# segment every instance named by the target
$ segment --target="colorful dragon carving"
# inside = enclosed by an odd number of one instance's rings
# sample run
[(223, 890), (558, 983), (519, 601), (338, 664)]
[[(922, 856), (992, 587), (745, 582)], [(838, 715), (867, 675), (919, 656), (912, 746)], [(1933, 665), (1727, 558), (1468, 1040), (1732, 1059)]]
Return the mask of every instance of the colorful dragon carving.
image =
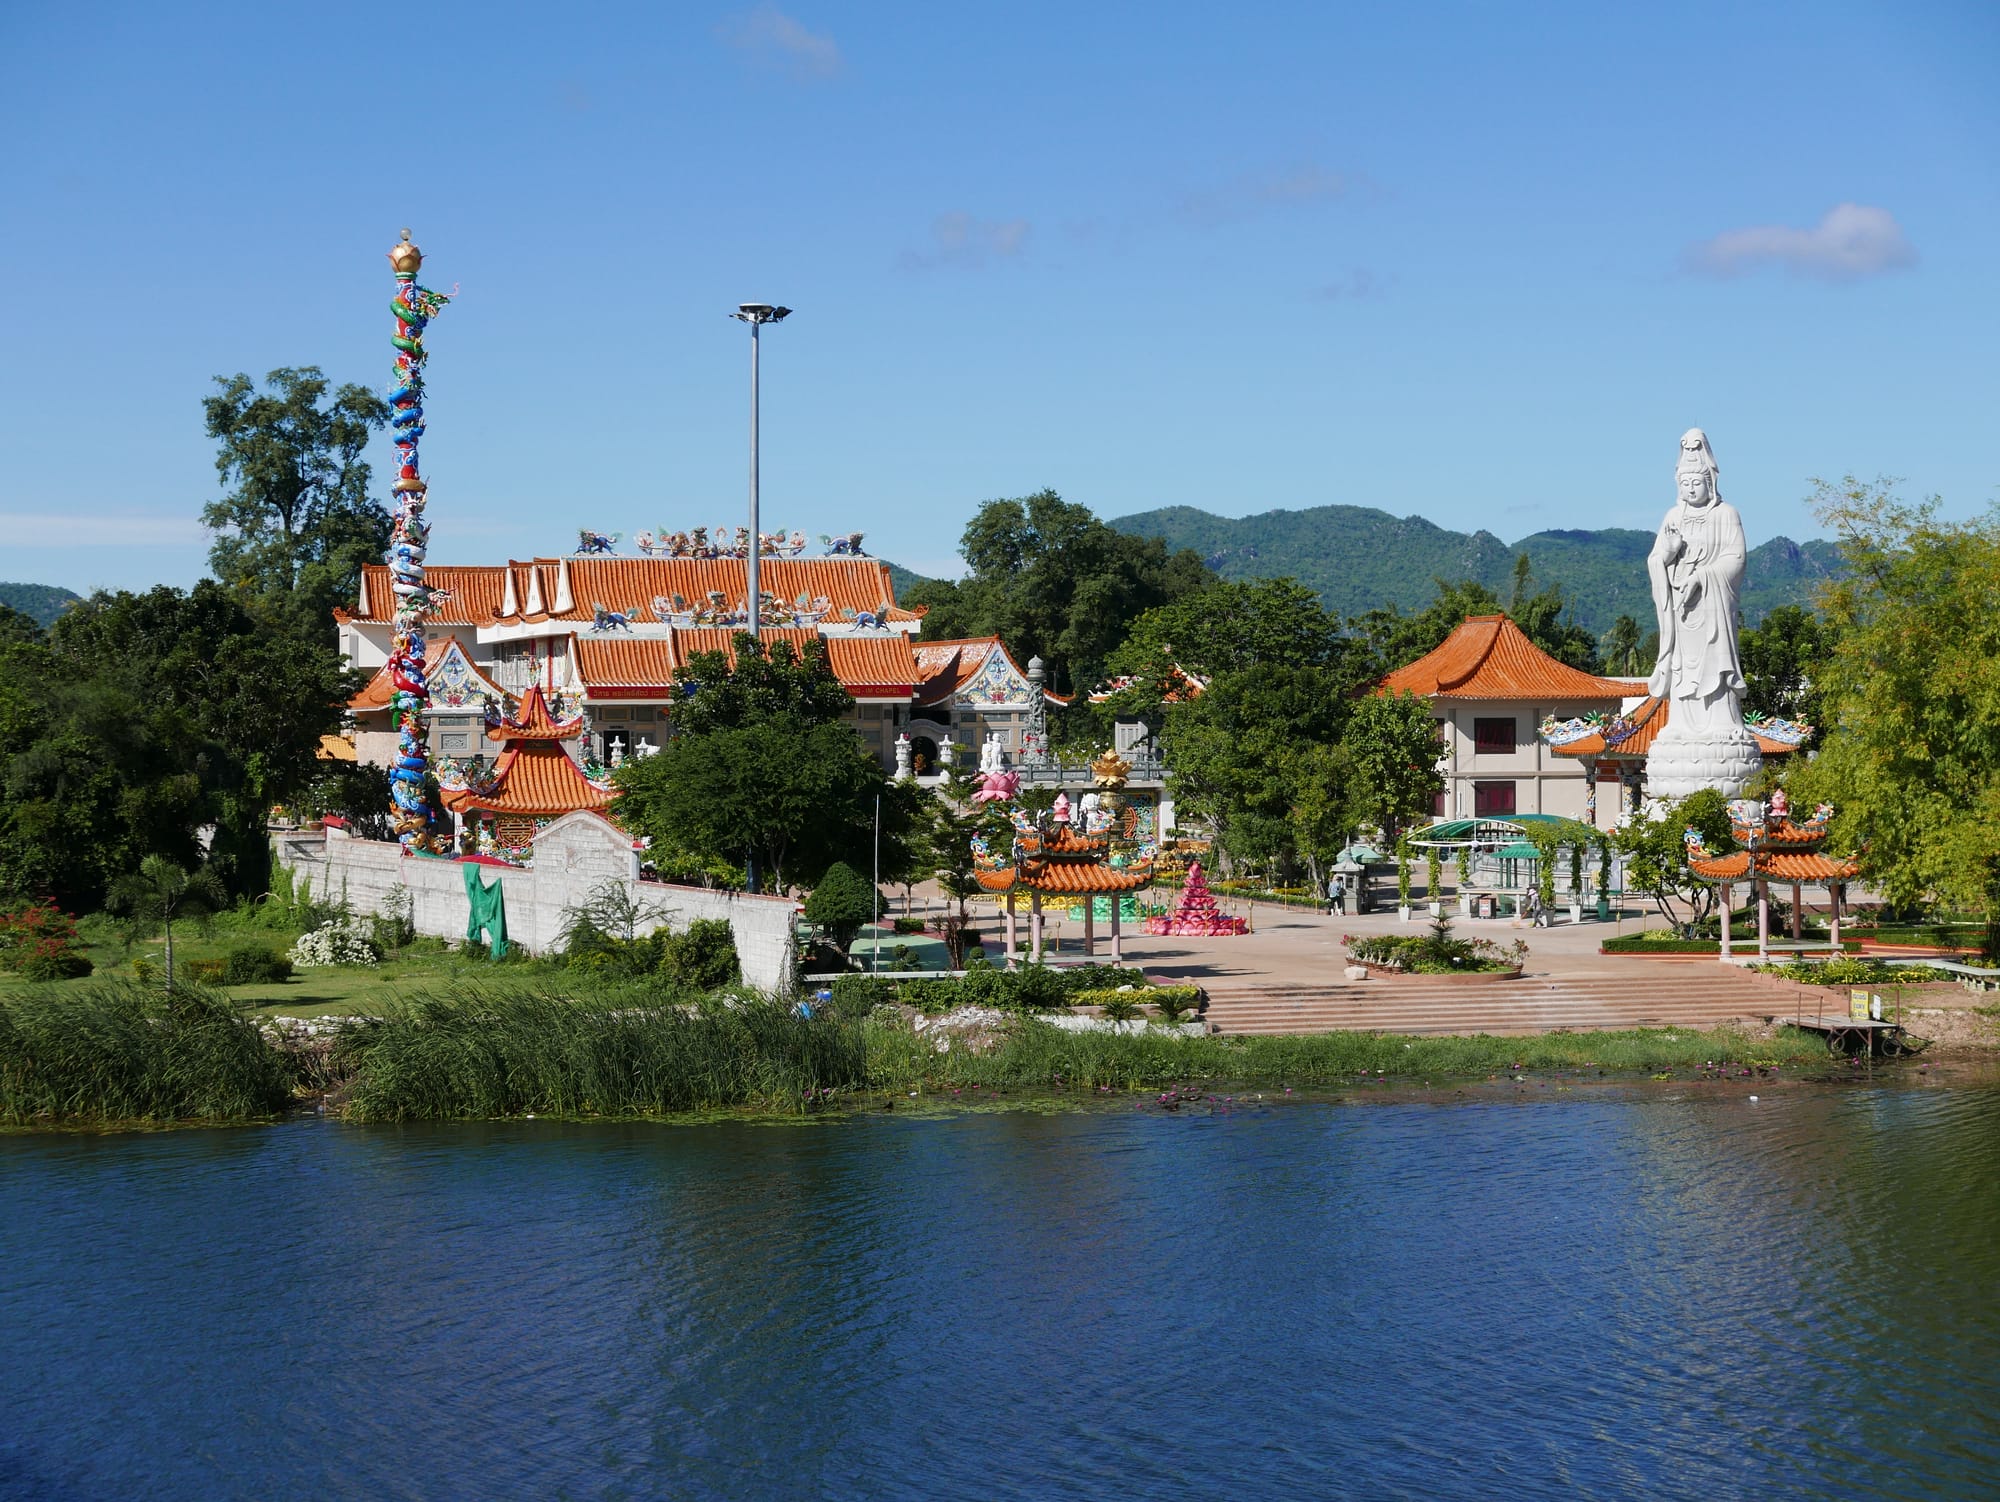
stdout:
[(423, 256), (405, 229), (400, 243), (388, 253), (399, 288), (391, 306), (398, 324), (391, 341), (396, 351), (390, 396), (392, 439), (398, 454), (397, 503), (391, 543), (385, 556), (395, 599), (389, 669), (392, 682), (391, 717), (398, 734), (397, 755), (390, 768), (392, 813), (397, 838), (406, 851), (441, 850), (446, 842), (431, 832), (432, 815), (423, 792), (429, 765), (425, 731), (430, 699), (426, 663), (426, 620), (448, 596), (426, 585), (424, 567), (430, 526), (424, 515), (428, 489), (419, 472), (419, 443), (425, 430), (422, 401), (425, 327), (450, 299), (415, 283)]

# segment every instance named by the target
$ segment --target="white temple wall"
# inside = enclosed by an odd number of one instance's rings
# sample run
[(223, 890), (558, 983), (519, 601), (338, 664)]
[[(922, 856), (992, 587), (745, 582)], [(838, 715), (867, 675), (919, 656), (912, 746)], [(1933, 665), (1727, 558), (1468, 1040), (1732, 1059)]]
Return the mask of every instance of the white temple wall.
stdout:
[[(569, 910), (583, 904), (606, 882), (620, 882), (652, 916), (639, 926), (642, 933), (663, 925), (679, 931), (697, 918), (729, 921), (746, 983), (763, 990), (788, 990), (795, 978), (794, 902), (787, 898), (733, 893), (639, 880), (637, 855), (624, 835), (594, 813), (578, 812), (553, 822), (537, 835), (535, 867), (526, 870), (474, 864), (485, 886), (498, 880), (504, 888), (509, 940), (539, 954), (559, 944)], [(357, 914), (381, 912), (390, 891), (400, 886), (410, 891), (416, 932), (454, 942), (465, 938), (469, 907), (461, 861), (404, 856), (395, 843), (356, 840), (336, 831), (276, 835), (278, 861), (317, 896), (338, 900), (344, 896)]]

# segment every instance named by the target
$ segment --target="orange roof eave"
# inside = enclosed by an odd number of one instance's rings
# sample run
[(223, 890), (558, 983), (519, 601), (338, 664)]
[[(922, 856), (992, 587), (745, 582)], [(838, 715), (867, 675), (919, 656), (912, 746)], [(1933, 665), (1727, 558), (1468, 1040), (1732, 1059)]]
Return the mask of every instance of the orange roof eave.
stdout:
[(1391, 672), (1380, 681), (1378, 693), (1410, 692), (1421, 697), (1534, 700), (1621, 700), (1633, 694), (1632, 685), (1588, 674), (1555, 659), (1537, 646), (1504, 614), (1468, 617), (1443, 643), (1414, 662)]

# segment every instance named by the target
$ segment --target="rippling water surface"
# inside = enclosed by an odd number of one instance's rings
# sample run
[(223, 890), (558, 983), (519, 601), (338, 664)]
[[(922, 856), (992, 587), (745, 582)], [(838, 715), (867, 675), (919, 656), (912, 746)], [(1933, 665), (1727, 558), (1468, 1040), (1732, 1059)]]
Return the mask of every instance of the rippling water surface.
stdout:
[(1413, 1496), (1417, 1497), (1988, 1497), (2000, 1478), (2000, 1089), (1786, 1087), (1759, 1101), (1600, 1091), (1455, 1103), (1290, 1104), (1210, 1116), (1129, 1111), (868, 1118), (812, 1125), (349, 1127), (318, 1120), (236, 1131), (0, 1138), (0, 1496), (46, 1498)]

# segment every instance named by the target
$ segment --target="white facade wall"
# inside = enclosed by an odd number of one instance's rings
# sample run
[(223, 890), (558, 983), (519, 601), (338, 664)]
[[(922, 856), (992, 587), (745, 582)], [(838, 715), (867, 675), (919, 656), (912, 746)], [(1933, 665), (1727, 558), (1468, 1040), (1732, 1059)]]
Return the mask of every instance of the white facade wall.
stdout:
[[(1515, 814), (1545, 813), (1583, 820), (1587, 814), (1587, 785), (1584, 765), (1578, 758), (1557, 756), (1538, 737), (1537, 728), (1546, 717), (1568, 718), (1592, 709), (1616, 708), (1602, 701), (1585, 705), (1496, 700), (1453, 700), (1441, 698), (1432, 701), (1443, 726), (1442, 748), (1448, 763), (1444, 818), (1468, 818), (1476, 815), (1476, 783), (1513, 783)], [(1511, 753), (1478, 751), (1474, 722), (1484, 719), (1512, 719), (1515, 747)], [(1615, 807), (1616, 789), (1607, 789), (1611, 804)]]
[[(732, 893), (639, 880), (637, 854), (626, 837), (595, 813), (577, 811), (551, 823), (536, 835), (534, 867), (526, 870), (474, 864), (484, 885), (502, 884), (510, 941), (541, 954), (559, 943), (569, 910), (584, 904), (605, 881), (622, 883), (653, 916), (640, 926), (643, 933), (663, 925), (680, 930), (697, 918), (729, 921), (746, 983), (766, 991), (788, 991), (795, 981), (794, 902), (788, 898)], [(353, 839), (335, 829), (324, 833), (277, 835), (278, 861), (320, 896), (347, 899), (357, 913), (381, 912), (390, 890), (401, 886), (411, 893), (414, 925), (419, 933), (456, 942), (466, 936), (469, 908), (461, 861), (405, 856), (397, 844)]]

